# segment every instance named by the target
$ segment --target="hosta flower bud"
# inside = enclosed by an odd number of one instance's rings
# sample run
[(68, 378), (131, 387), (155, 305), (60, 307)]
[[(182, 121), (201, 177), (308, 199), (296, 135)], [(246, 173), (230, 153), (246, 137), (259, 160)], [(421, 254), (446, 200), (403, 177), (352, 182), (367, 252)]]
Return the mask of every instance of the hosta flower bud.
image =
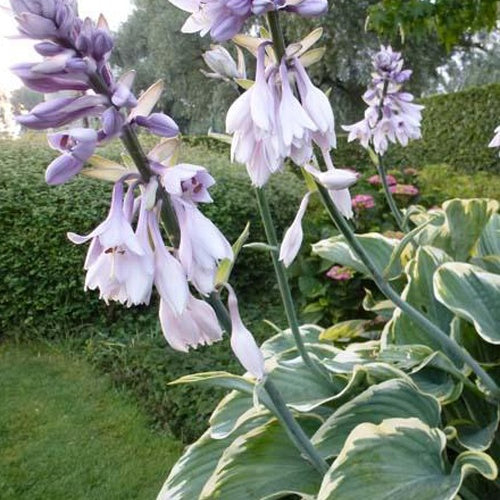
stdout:
[(236, 63), (229, 52), (221, 45), (213, 45), (210, 50), (204, 52), (203, 57), (205, 62), (213, 72), (223, 78), (230, 79), (243, 77), (239, 73)]

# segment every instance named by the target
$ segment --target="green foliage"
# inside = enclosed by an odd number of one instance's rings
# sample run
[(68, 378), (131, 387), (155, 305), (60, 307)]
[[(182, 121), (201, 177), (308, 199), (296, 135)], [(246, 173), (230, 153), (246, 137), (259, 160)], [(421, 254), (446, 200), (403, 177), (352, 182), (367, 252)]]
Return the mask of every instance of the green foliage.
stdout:
[(491, 30), (495, 27), (496, 23), (498, 4), (497, 0), (381, 0), (369, 10), (370, 24), (381, 36), (392, 37), (399, 35), (403, 38), (407, 36), (412, 36), (424, 41), (426, 37), (437, 34), (441, 42), (449, 49), (454, 45), (461, 42), (470, 34), (484, 29)]
[(113, 388), (108, 378), (98, 374), (87, 364), (63, 350), (38, 344), (28, 345), (5, 343), (0, 347), (0, 423), (2, 446), (0, 461), (0, 487), (3, 499), (36, 498), (72, 498), (76, 499), (105, 498), (154, 498), (161, 485), (161, 478), (180, 454), (181, 446), (169, 434), (150, 431), (145, 414), (131, 398)]
[(500, 84), (493, 84), (487, 86), (474, 88), (453, 94), (432, 96), (421, 101), (425, 106), (422, 130), (423, 139), (411, 142), (406, 148), (398, 147), (391, 148), (387, 156), (387, 160), (391, 166), (401, 165), (419, 167), (429, 164), (440, 164), (445, 163), (465, 172), (488, 171), (496, 174), (500, 173), (500, 159), (497, 151), (488, 147), (498, 123), (498, 104), (500, 100)]
[[(46, 145), (45, 138), (39, 135), (27, 135), (22, 140), (0, 143), (0, 211), (2, 230), (0, 272), (3, 278), (0, 296), (0, 322), (3, 335), (24, 338), (68, 338), (77, 350), (83, 350), (91, 361), (110, 374), (117, 385), (132, 389), (148, 412), (156, 426), (170, 429), (187, 443), (201, 434), (206, 419), (220, 394), (204, 395), (197, 389), (181, 387), (164, 392), (166, 384), (181, 375), (194, 370), (238, 368), (226, 342), (196, 352), (187, 356), (171, 350), (166, 345), (158, 325), (156, 298), (151, 306), (130, 309), (114, 304), (109, 307), (99, 300), (96, 292), (85, 293), (83, 264), (86, 248), (72, 245), (66, 238), (67, 230), (86, 234), (105, 217), (109, 206), (111, 185), (81, 177), (66, 185), (51, 188), (44, 184), (43, 172), (54, 155)], [(258, 218), (256, 203), (245, 172), (217, 153), (210, 152), (201, 140), (197, 146), (184, 145), (181, 160), (206, 165), (219, 182), (212, 192), (216, 202), (205, 210), (232, 242), (239, 236), (247, 221), (251, 221), (251, 238), (260, 242), (264, 237)], [(249, 307), (245, 319), (258, 336), (264, 336), (263, 319), (272, 315), (274, 320), (280, 322), (281, 312), (276, 312), (277, 292), (273, 287), (271, 263), (266, 254), (243, 250), (231, 277), (243, 301), (257, 302), (259, 307)], [(278, 229), (281, 233), (294, 217), (301, 193), (300, 183), (294, 175), (284, 174), (276, 177), (270, 188), (271, 203), (277, 214), (276, 220)], [(106, 148), (104, 155), (120, 160), (121, 148), (116, 145)]]
[[(359, 321), (343, 324), (347, 337), (331, 336), (314, 325), (303, 325), (301, 334), (311, 356), (329, 372), (329, 380), (316, 377), (299, 356), (290, 331), (282, 331), (262, 344), (269, 380), (276, 386), (322, 457), (334, 460), (325, 476), (314, 470), (304, 457), (298, 454), (274, 421), (274, 407), (264, 389), (257, 386), (250, 376), (237, 377), (225, 372), (194, 374), (177, 381), (219, 387), (232, 390), (220, 403), (210, 420), (210, 429), (183, 456), (164, 484), (161, 498), (233, 498), (244, 494), (250, 498), (269, 498), (289, 493), (314, 496), (323, 499), (387, 498), (388, 492), (395, 498), (450, 500), (459, 494), (466, 498), (492, 498), (499, 456), (495, 441), (500, 409), (472, 373), (425, 334), (400, 309), (393, 309), (382, 333), (365, 339), (359, 335)], [(401, 297), (420, 310), (474, 354), (498, 385), (500, 361), (490, 330), (495, 322), (492, 301), (499, 301), (498, 275), (465, 263), (453, 262), (458, 258), (478, 263), (478, 258), (495, 257), (489, 253), (496, 245), (490, 239), (497, 225), (496, 202), (477, 199), (446, 201), (441, 210), (415, 211), (411, 218), (417, 227), (412, 234), (415, 246), (406, 239), (391, 241), (387, 250), (387, 239), (373, 235), (361, 235), (362, 244), (376, 247), (378, 268), (385, 273), (390, 268), (404, 287)], [(340, 237), (317, 244), (333, 263), (353, 265), (353, 256), (346, 251)], [(202, 457), (209, 457), (204, 463), (203, 475), (194, 487), (187, 479)], [(465, 279), (457, 280), (455, 275), (463, 268), (471, 272)], [(371, 312), (375, 307), (372, 298), (366, 302)], [(280, 475), (269, 476), (268, 471), (280, 469)], [(461, 488), (469, 473), (477, 474), (466, 480), (466, 489)], [(390, 334), (399, 327), (397, 338)], [(283, 483), (282, 476), (294, 478)], [(254, 393), (261, 404), (256, 407)]]

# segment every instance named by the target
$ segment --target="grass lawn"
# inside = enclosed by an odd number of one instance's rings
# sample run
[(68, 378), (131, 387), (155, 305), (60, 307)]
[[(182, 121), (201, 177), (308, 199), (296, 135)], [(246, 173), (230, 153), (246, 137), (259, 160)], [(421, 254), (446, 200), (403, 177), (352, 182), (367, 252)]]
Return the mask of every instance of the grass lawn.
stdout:
[(36, 345), (18, 345), (7, 343), (0, 346), (0, 498), (5, 499), (126, 499), (155, 499), (170, 468), (180, 453), (181, 447), (171, 436), (150, 431), (144, 413), (123, 392), (115, 391), (106, 377), (98, 374), (86, 363), (54, 348)]

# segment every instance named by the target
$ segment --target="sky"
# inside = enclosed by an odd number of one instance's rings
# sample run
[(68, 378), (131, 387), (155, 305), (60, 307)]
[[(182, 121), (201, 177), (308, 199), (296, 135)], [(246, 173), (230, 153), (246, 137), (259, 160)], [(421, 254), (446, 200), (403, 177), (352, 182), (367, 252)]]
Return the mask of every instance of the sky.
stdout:
[[(10, 4), (8, 0), (0, 0), (0, 91), (9, 93), (13, 90), (22, 86), (22, 84), (19, 79), (10, 73), (9, 68), (15, 64), (22, 62), (32, 62), (41, 58), (32, 49), (33, 42), (25, 40), (14, 40), (6, 37), (17, 34), (15, 21), (10, 12)], [(79, 0), (79, 14), (83, 17), (88, 16), (96, 20), (100, 13), (104, 14), (112, 30), (116, 30), (132, 11), (132, 0)]]

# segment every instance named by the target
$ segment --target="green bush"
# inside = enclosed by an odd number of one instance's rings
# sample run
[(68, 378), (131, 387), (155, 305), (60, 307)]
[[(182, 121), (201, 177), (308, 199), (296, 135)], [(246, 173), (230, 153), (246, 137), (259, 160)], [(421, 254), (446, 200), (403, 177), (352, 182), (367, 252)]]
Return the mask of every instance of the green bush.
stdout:
[(452, 94), (431, 96), (420, 101), (426, 107), (423, 113), (422, 129), (423, 139), (411, 142), (407, 148), (396, 147), (391, 149), (388, 155), (388, 161), (392, 166), (401, 165), (419, 167), (429, 164), (446, 163), (460, 170), (471, 172), (484, 170), (500, 174), (500, 159), (497, 151), (487, 147), (493, 137), (495, 128), (499, 125), (498, 111), (500, 107), (500, 83), (474, 88)]

